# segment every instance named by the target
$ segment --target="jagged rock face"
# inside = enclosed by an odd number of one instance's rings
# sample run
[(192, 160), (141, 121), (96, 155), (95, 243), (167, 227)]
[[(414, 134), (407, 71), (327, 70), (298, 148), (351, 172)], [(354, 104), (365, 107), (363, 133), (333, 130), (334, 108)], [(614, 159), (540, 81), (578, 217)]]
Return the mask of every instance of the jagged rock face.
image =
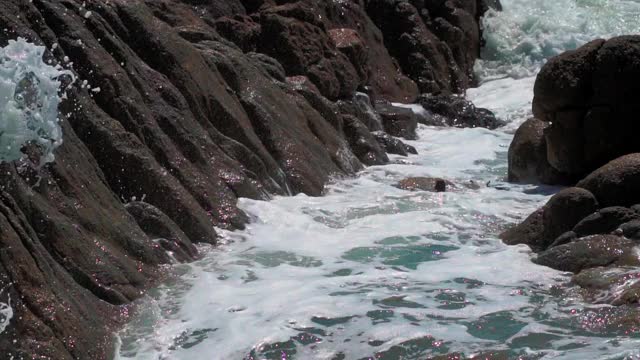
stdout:
[[(366, 164), (383, 164), (389, 160), (371, 131), (380, 131), (378, 119), (359, 111), (342, 111), (354, 107), (354, 90), (368, 90), (374, 97), (395, 101), (413, 101), (421, 90), (462, 91), (470, 82), (470, 67), (477, 54), (480, 7), (463, 1), (441, 2), (429, 17), (442, 29), (432, 33), (424, 11), (429, 5), (404, 5), (422, 11), (413, 28), (404, 28), (416, 47), (404, 53), (386, 46), (384, 40), (403, 35), (376, 26), (381, 12), (372, 13), (371, 1), (173, 0), (121, 0), (86, 3), (80, 0), (0, 0), (0, 47), (19, 36), (50, 48), (45, 57), (56, 65), (68, 57), (79, 78), (91, 86), (74, 86), (61, 106), (64, 142), (56, 152), (56, 161), (36, 172), (27, 161), (0, 165), (0, 285), (0, 302), (10, 301), (15, 314), (7, 330), (0, 335), (0, 353), (17, 358), (102, 359), (112, 356), (112, 329), (127, 319), (128, 305), (161, 277), (157, 266), (171, 261), (165, 250), (179, 252), (178, 260), (188, 260), (197, 255), (191, 243), (216, 243), (215, 227), (231, 229), (243, 227), (248, 217), (236, 207), (237, 197), (264, 198), (269, 194), (305, 193), (318, 196), (332, 175), (352, 175)], [(414, 62), (422, 56), (438, 56), (429, 67), (410, 68), (391, 57), (411, 53)], [(169, 225), (161, 235), (146, 226), (156, 220)], [(410, 16), (412, 12), (391, 11), (388, 16)], [(342, 106), (333, 102), (339, 99), (349, 104)], [(421, 79), (427, 73), (431, 82)]]
[(623, 155), (640, 151), (640, 147), (635, 135), (640, 129), (637, 120), (640, 107), (635, 94), (640, 93), (640, 36), (624, 36), (606, 40), (595, 40), (574, 51), (569, 51), (552, 59), (543, 67), (536, 80), (534, 91), (533, 110), (535, 117), (547, 124), (543, 131), (544, 140), (536, 140), (546, 144), (546, 160), (561, 177), (548, 176), (548, 171), (537, 174), (537, 180), (544, 183), (553, 184), (570, 182), (574, 183), (595, 169)]

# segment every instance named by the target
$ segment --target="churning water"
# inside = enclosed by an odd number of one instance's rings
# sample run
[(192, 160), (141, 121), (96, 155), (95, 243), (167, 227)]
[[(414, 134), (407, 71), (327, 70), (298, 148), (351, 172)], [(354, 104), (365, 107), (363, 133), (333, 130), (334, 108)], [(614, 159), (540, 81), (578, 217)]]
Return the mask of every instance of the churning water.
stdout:
[[(640, 32), (640, 2), (625, 0), (503, 0), (505, 11), (487, 16), (488, 46), (477, 70), (485, 81), (479, 89), (470, 90), (468, 96), (480, 106), (488, 107), (511, 124), (500, 130), (419, 128), (420, 141), (410, 142), (421, 154), (407, 158), (394, 157), (391, 165), (368, 168), (355, 179), (335, 181), (325, 197), (278, 197), (269, 202), (241, 200), (239, 206), (254, 218), (245, 231), (224, 232), (224, 245), (207, 251), (203, 260), (174, 268), (179, 276), (150, 293), (141, 306), (139, 315), (120, 335), (120, 359), (423, 359), (440, 354), (463, 353), (467, 356), (496, 352), (505, 358), (525, 357), (551, 359), (635, 359), (640, 357), (640, 333), (625, 324), (624, 315), (612, 308), (585, 304), (567, 287), (568, 275), (532, 264), (527, 247), (505, 247), (496, 236), (508, 224), (514, 223), (541, 205), (555, 189), (505, 184), (506, 159), (512, 131), (530, 115), (534, 76), (546, 58), (600, 36)], [(409, 176), (438, 176), (455, 182), (458, 187), (449, 193), (405, 192), (392, 185)], [(469, 182), (482, 185), (475, 190)]]

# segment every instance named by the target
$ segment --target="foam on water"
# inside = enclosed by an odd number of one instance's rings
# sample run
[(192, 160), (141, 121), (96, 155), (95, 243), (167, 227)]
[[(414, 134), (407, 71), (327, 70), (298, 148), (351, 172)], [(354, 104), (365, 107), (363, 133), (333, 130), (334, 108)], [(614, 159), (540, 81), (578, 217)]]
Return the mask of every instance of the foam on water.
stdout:
[[(226, 241), (220, 247), (206, 250), (203, 260), (175, 268), (179, 276), (152, 292), (141, 304), (141, 313), (120, 335), (119, 359), (414, 359), (460, 351), (469, 356), (487, 350), (502, 350), (510, 357), (538, 353), (545, 359), (630, 359), (640, 357), (640, 341), (637, 330), (616, 326), (612, 308), (587, 305), (567, 285), (569, 275), (532, 264), (529, 248), (504, 246), (496, 235), (508, 224), (517, 222), (540, 206), (557, 188), (505, 184), (507, 151), (515, 129), (531, 114), (532, 90), (537, 70), (547, 57), (596, 37), (635, 31), (640, 4), (635, 1), (503, 0), (505, 13), (490, 15), (485, 24), (490, 36), (486, 60), (477, 68), (487, 81), (466, 95), (479, 106), (489, 108), (510, 123), (504, 129), (492, 130), (419, 127), (420, 140), (410, 142), (420, 153), (408, 158), (392, 157), (393, 164), (368, 168), (355, 179), (341, 180), (329, 186), (326, 197), (278, 197), (268, 202), (241, 199), (239, 206), (255, 219), (243, 232), (220, 231)], [(409, 176), (437, 176), (452, 180), (458, 187), (447, 193), (405, 192), (392, 185)], [(411, 104), (416, 112), (425, 110)]]
[(59, 124), (58, 113), (58, 106), (61, 100), (59, 93), (62, 76), (68, 76), (73, 80), (73, 74), (69, 71), (46, 64), (42, 58), (46, 47), (33, 45), (20, 37), (18, 40), (10, 40), (8, 45), (0, 50), (0, 162), (8, 162), (21, 159), (24, 155), (23, 150), (24, 146), (28, 144), (36, 145), (40, 150), (40, 165), (54, 160), (53, 152), (62, 142), (62, 132)]
[(488, 80), (507, 76), (517, 78), (528, 77), (536, 74), (540, 67), (550, 57), (575, 48), (596, 38), (607, 38), (618, 35), (640, 33), (640, 1), (636, 0), (503, 0), (503, 13), (490, 10), (484, 22), (487, 42), (482, 54), (484, 60), (477, 63), (477, 69), (483, 79)]

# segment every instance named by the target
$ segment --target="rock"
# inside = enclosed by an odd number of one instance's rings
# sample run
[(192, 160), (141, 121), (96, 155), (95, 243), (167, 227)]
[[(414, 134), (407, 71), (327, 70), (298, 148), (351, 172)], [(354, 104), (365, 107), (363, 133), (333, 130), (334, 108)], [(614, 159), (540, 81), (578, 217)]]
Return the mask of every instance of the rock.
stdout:
[(537, 182), (559, 184), (568, 184), (572, 183), (571, 179), (567, 176), (562, 174), (551, 166), (547, 159), (547, 151), (546, 140), (544, 136), (544, 130), (548, 124), (535, 118), (530, 118), (519, 127), (509, 148), (508, 157), (508, 179), (510, 182), (531, 183)]
[(574, 179), (579, 179), (599, 167), (623, 155), (640, 151), (635, 135), (640, 128), (636, 120), (640, 105), (631, 95), (640, 91), (640, 36), (623, 36), (607, 40), (596, 40), (573, 51), (569, 51), (552, 59), (545, 64), (537, 77), (534, 91), (533, 112), (536, 117), (551, 124), (544, 130), (547, 146), (547, 159), (554, 168)]
[(389, 135), (383, 132), (372, 132), (376, 140), (380, 145), (387, 153), (400, 155), (404, 156), (408, 156), (408, 154), (418, 154), (417, 150), (412, 146), (404, 143), (400, 140)]
[(453, 184), (443, 179), (439, 178), (417, 177), (410, 178), (404, 179), (397, 184), (395, 186), (401, 189), (411, 191), (419, 191), (442, 192), (446, 192), (448, 187)]
[(640, 219), (640, 215), (630, 209), (622, 207), (610, 207), (601, 209), (580, 221), (572, 230), (580, 237), (598, 234), (607, 234), (612, 232), (617, 229), (620, 225), (633, 220)]
[(336, 102), (336, 103), (339, 108), (341, 113), (351, 115), (357, 118), (372, 132), (383, 131), (383, 126), (381, 116), (377, 113), (372, 104), (370, 98), (367, 94), (359, 92), (355, 94), (351, 100), (343, 100)]
[(427, 112), (436, 118), (432, 125), (435, 125), (443, 119), (448, 126), (463, 127), (482, 127), (490, 129), (494, 129), (505, 125), (506, 123), (496, 118), (492, 112), (486, 109), (481, 108), (477, 108), (469, 101), (459, 96), (447, 95), (432, 95), (426, 94), (420, 96), (417, 101)]
[(532, 214), (521, 223), (502, 233), (500, 237), (505, 243), (510, 245), (523, 244), (529, 245), (534, 251), (541, 251), (546, 249), (555, 242), (558, 237), (568, 231), (572, 230), (574, 226), (584, 218), (594, 212), (598, 209), (598, 203), (594, 196), (590, 192), (580, 188), (568, 188), (559, 192), (550, 199), (546, 205)]
[(257, 44), (261, 31), (261, 26), (250, 17), (245, 15), (236, 15), (229, 17), (222, 17), (215, 20), (214, 25), (217, 32), (227, 39), (233, 42), (245, 52), (256, 51)]
[(480, 32), (480, 18), (488, 7), (479, 5), (476, 1), (457, 2), (451, 1), (419, 1), (391, 0), (373, 0), (365, 2), (366, 11), (377, 27), (382, 30), (384, 41), (391, 55), (397, 59), (403, 72), (416, 82), (422, 94), (441, 91), (458, 92), (473, 83), (473, 60), (479, 53), (481, 43)]
[(159, 242), (164, 249), (173, 253), (175, 258), (179, 261), (186, 261), (195, 259), (198, 255), (198, 251), (184, 232), (180, 229), (178, 225), (160, 210), (152, 205), (141, 201), (134, 201), (126, 204), (125, 207), (134, 218), (142, 230), (152, 239)]
[(620, 230), (622, 230), (622, 234), (627, 238), (635, 240), (640, 240), (640, 220), (637, 220), (637, 219), (620, 225)]
[(557, 246), (566, 244), (574, 241), (578, 239), (578, 235), (573, 231), (569, 231), (564, 233), (555, 239), (553, 243), (548, 248), (552, 248)]
[(349, 58), (362, 80), (367, 81), (369, 76), (368, 58), (369, 54), (363, 39), (360, 36), (357, 30), (348, 28), (336, 28), (328, 31), (328, 34), (336, 48)]
[(515, 245), (524, 244), (529, 246), (535, 251), (540, 251), (545, 249), (547, 245), (547, 241), (544, 237), (544, 224), (543, 219), (545, 207), (539, 209), (527, 217), (525, 220), (501, 233), (499, 237), (506, 245)]
[(612, 161), (593, 172), (575, 186), (589, 190), (594, 194), (602, 206), (631, 206), (640, 202), (640, 153), (634, 153), (619, 158)]
[(382, 120), (383, 127), (386, 132), (393, 136), (402, 137), (408, 140), (416, 140), (417, 136), (416, 131), (418, 122), (417, 117), (411, 109), (392, 105), (391, 103), (379, 101), (375, 103), (375, 108)]
[(350, 115), (344, 115), (344, 130), (349, 143), (355, 154), (362, 163), (368, 165), (382, 165), (388, 163), (389, 159), (385, 152), (379, 144), (376, 139), (365, 125), (358, 119)]
[(611, 235), (596, 235), (589, 237), (583, 238), (573, 242), (555, 247), (540, 253), (533, 261), (537, 264), (550, 267), (557, 270), (577, 273), (582, 270), (600, 266), (606, 266), (614, 264), (630, 265), (637, 262), (637, 258), (633, 260), (634, 257), (633, 252), (634, 242), (627, 239)]
[(564, 233), (573, 229), (575, 225), (587, 216), (594, 212), (598, 209), (598, 202), (592, 193), (586, 190), (579, 188), (569, 188), (561, 191), (552, 197), (544, 207), (544, 217), (543, 215), (545, 245), (547, 246), (559, 236)]

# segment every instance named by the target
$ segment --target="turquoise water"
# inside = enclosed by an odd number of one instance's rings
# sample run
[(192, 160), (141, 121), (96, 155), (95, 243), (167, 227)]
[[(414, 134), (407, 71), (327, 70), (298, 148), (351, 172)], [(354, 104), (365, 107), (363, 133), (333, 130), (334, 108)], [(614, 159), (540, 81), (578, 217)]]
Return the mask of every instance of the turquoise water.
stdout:
[[(175, 266), (176, 277), (151, 293), (140, 304), (140, 314), (120, 335), (119, 359), (424, 359), (438, 355), (459, 354), (480, 358), (581, 359), (640, 359), (640, 335), (624, 310), (587, 304), (569, 284), (569, 275), (534, 265), (527, 247), (506, 247), (495, 235), (542, 205), (556, 189), (505, 184), (506, 156), (513, 130), (530, 115), (533, 76), (547, 57), (596, 37), (638, 31), (639, 3), (634, 1), (504, 0), (505, 12), (490, 15), (485, 24), (490, 36), (486, 59), (477, 68), (485, 80), (480, 88), (469, 91), (468, 96), (478, 104), (492, 109), (511, 124), (500, 130), (419, 128), (420, 140), (411, 142), (421, 154), (407, 158), (394, 157), (391, 165), (367, 168), (358, 178), (333, 182), (324, 197), (278, 197), (268, 202), (242, 199), (239, 206), (255, 219), (244, 231), (225, 233), (222, 247), (205, 249), (205, 258), (193, 264)], [(450, 179), (458, 186), (448, 193), (405, 192), (392, 185), (409, 176), (436, 176)], [(475, 190), (464, 186), (471, 181), (484, 185)]]

